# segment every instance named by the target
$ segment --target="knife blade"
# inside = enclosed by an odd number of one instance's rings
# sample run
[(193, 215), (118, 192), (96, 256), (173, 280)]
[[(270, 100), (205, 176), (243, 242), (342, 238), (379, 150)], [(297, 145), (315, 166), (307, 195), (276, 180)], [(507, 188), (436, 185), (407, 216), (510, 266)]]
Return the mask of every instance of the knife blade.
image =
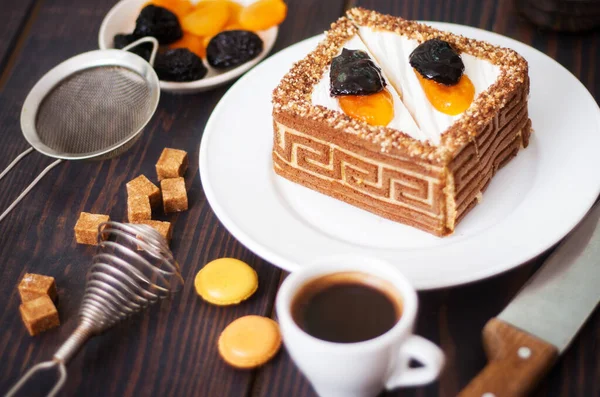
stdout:
[(515, 397), (527, 395), (552, 366), (560, 354), (564, 352), (587, 319), (593, 312), (600, 301), (600, 204), (596, 204), (581, 222), (563, 241), (502, 312), (486, 324), (483, 333), (483, 342), (489, 364), (460, 392), (459, 397)]

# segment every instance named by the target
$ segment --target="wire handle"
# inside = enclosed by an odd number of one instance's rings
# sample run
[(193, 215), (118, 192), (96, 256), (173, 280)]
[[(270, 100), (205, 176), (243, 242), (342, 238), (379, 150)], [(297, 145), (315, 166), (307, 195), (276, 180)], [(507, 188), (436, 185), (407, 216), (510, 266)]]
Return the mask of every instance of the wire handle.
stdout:
[(59, 378), (52, 389), (47, 395), (47, 397), (53, 397), (61, 389), (67, 378), (66, 365), (76, 354), (90, 337), (94, 334), (93, 328), (88, 324), (84, 322), (78, 326), (75, 330), (56, 352), (53, 357), (53, 360), (40, 363), (30, 368), (12, 388), (7, 393), (6, 397), (14, 396), (35, 373), (57, 366), (59, 373)]
[(33, 147), (30, 147), (27, 149), (15, 158), (5, 169), (1, 174), (0, 172), (0, 181), (5, 175), (9, 174), (8, 173), (20, 160), (33, 151)]
[(47, 397), (54, 397), (60, 391), (66, 380), (67, 376), (65, 364), (57, 360), (53, 360), (51, 361), (41, 362), (29, 369), (14, 386), (10, 389), (6, 395), (6, 397), (13, 397), (27, 382), (34, 374), (55, 367), (58, 369), (59, 377), (56, 383), (47, 395)]
[[(45, 168), (23, 191), (9, 206), (0, 216), (0, 223), (14, 208), (35, 186), (50, 170), (63, 161), (64, 160), (58, 159)], [(0, 180), (22, 159), (34, 150), (31, 146), (14, 159), (6, 168), (0, 175)]]
[(143, 43), (148, 42), (152, 43), (153, 47), (151, 53), (150, 58), (147, 62), (152, 66), (154, 66), (154, 62), (159, 46), (158, 40), (155, 38), (150, 36), (146, 36), (133, 42), (126, 46), (121, 49), (122, 50), (126, 51), (139, 45)]

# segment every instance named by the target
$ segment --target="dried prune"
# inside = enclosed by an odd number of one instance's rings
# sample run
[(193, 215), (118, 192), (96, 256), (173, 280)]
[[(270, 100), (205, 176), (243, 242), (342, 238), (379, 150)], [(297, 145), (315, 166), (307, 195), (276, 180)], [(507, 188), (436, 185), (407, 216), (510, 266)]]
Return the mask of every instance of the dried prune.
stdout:
[(185, 48), (177, 48), (168, 50), (157, 55), (154, 65), (154, 68), (160, 80), (166, 81), (183, 82), (193, 81), (201, 79), (206, 75), (207, 69), (200, 58), (195, 54)]
[[(138, 45), (128, 50), (128, 51), (136, 54), (143, 58), (147, 61), (149, 61), (153, 47), (151, 43), (146, 42)], [(118, 34), (114, 36), (114, 48), (121, 49), (133, 42), (138, 38), (132, 34)]]
[(424, 42), (415, 48), (409, 57), (409, 61), (412, 67), (416, 69), (424, 78), (433, 80), (439, 83), (450, 86), (458, 83), (464, 71), (464, 65), (460, 56), (448, 42), (436, 38)]
[(148, 36), (152, 36), (156, 38), (160, 44), (170, 44), (181, 38), (183, 34), (181, 26), (177, 17), (174, 13), (165, 8), (148, 4), (140, 13), (136, 21), (136, 25), (133, 34), (137, 38)]
[(330, 93), (332, 96), (349, 95), (367, 95), (379, 92), (387, 85), (381, 73), (381, 69), (375, 65), (366, 52), (359, 50), (350, 50), (343, 48), (341, 54), (333, 58), (330, 71)]
[(240, 65), (258, 56), (263, 51), (263, 43), (259, 36), (252, 32), (243, 30), (231, 30), (222, 32), (213, 37), (210, 41), (207, 48), (207, 59), (209, 64), (216, 69), (223, 69)]
[(136, 40), (135, 39), (133, 35), (125, 34), (118, 34), (113, 37), (114, 44), (114, 48), (118, 49), (122, 49), (123, 48), (132, 42)]
[(154, 4), (152, 5), (163, 7), (173, 12), (180, 20), (194, 8), (194, 5), (190, 1), (186, 0), (151, 0), (145, 4)]

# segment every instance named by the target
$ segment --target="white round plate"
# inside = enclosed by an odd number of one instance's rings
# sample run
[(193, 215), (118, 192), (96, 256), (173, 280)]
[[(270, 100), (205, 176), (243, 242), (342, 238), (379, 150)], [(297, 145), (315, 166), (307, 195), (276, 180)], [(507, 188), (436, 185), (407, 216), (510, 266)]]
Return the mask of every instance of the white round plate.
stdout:
[(514, 49), (527, 59), (530, 67), (531, 87), (529, 110), (534, 130), (530, 145), (496, 175), (484, 195), (482, 202), (465, 217), (451, 237), (439, 238), (416, 229), (387, 220), (281, 178), (272, 171), (271, 149), (273, 133), (271, 95), (273, 89), (295, 61), (299, 60), (315, 47), (320, 37), (311, 38), (290, 47), (271, 57), (239, 81), (227, 92), (213, 112), (205, 128), (200, 149), (200, 173), (205, 194), (218, 218), (237, 239), (262, 258), (288, 271), (294, 271), (319, 257), (341, 254), (371, 255), (395, 264), (419, 290), (453, 286), (489, 277), (518, 266), (549, 248), (567, 234), (586, 213), (600, 193), (600, 109), (586, 88), (568, 71), (546, 55), (524, 44), (497, 34), (469, 27), (443, 23), (429, 23), (435, 27)]
[[(257, 33), (263, 41), (264, 47), (259, 56), (235, 68), (223, 72), (214, 69), (203, 59), (208, 71), (207, 75), (202, 79), (189, 82), (174, 82), (160, 81), (160, 86), (163, 91), (183, 94), (188, 93), (195, 93), (213, 89), (230, 81), (240, 76), (261, 61), (271, 50), (276, 40), (278, 33), (278, 26)], [(148, 2), (148, 0), (122, 0), (115, 5), (108, 13), (105, 17), (100, 27), (98, 39), (100, 49), (105, 49), (114, 48), (113, 43), (113, 39), (116, 34), (131, 33), (134, 29), (136, 20), (141, 10)], [(236, 0), (241, 4), (245, 5), (253, 2), (253, 0)]]

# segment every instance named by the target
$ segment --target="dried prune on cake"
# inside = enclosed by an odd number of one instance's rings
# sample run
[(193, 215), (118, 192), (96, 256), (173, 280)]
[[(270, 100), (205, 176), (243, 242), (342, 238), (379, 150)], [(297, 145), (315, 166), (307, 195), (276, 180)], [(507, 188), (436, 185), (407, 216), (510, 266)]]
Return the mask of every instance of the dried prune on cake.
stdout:
[(381, 69), (377, 67), (366, 52), (359, 50), (350, 50), (343, 48), (341, 54), (333, 58), (330, 71), (330, 93), (332, 96), (351, 95), (369, 95), (382, 91), (386, 85), (385, 79), (382, 77)]
[(429, 79), (448, 86), (454, 85), (458, 83), (464, 71), (464, 64), (460, 56), (456, 51), (451, 44), (440, 39), (435, 38), (426, 41), (417, 46), (414, 51), (410, 54), (409, 59), (411, 66), (417, 70), (424, 78)]
[(185, 48), (177, 48), (168, 50), (158, 54), (154, 64), (154, 68), (160, 80), (166, 81), (183, 82), (193, 81), (201, 79), (206, 75), (207, 69), (200, 58), (195, 54)]
[[(147, 61), (149, 61), (151, 55), (153, 44), (145, 42), (138, 45), (128, 50), (128, 51), (136, 54), (143, 58)], [(132, 34), (118, 34), (114, 36), (114, 48), (121, 49), (135, 41), (138, 38)]]
[(156, 38), (160, 44), (169, 44), (175, 42), (183, 36), (183, 32), (177, 16), (172, 12), (165, 8), (148, 4), (140, 13), (136, 21), (136, 25), (133, 34), (137, 38), (148, 36), (152, 36)]
[(224, 69), (237, 66), (247, 62), (258, 56), (263, 51), (263, 42), (260, 37), (251, 31), (241, 30), (231, 30), (219, 33), (211, 39), (207, 47), (207, 61), (213, 67), (219, 69)]

